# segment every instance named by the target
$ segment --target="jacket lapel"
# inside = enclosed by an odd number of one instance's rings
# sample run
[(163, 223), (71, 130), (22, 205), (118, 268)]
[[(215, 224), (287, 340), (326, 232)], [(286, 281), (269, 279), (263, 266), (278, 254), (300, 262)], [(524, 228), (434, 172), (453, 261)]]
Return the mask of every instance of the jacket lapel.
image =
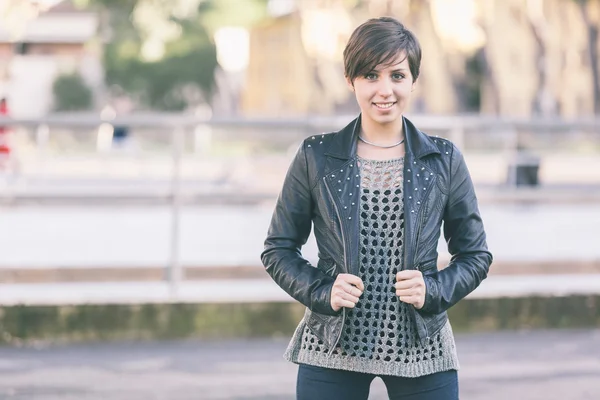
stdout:
[[(348, 273), (358, 274), (359, 268), (359, 237), (360, 173), (356, 160), (356, 151), (357, 137), (360, 130), (360, 116), (336, 133), (330, 145), (325, 154), (327, 158), (325, 166), (326, 173), (324, 177), (328, 191), (334, 203), (342, 232), (345, 247), (346, 263), (350, 262)], [(438, 148), (432, 143), (431, 139), (417, 129), (408, 119), (404, 118), (405, 148), (404, 177), (403, 190), (404, 194), (405, 238), (405, 268), (415, 269), (414, 261), (418, 240), (420, 221), (423, 217), (423, 207), (436, 179), (434, 172), (423, 159), (425, 156), (439, 152)]]

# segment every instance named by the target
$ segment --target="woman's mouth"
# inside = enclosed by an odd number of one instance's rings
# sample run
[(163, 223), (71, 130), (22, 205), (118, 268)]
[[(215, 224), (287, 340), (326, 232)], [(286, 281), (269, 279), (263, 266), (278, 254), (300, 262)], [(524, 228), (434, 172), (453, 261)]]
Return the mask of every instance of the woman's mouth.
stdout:
[(385, 109), (389, 109), (397, 102), (388, 102), (386, 103), (373, 103), (378, 109), (387, 110)]

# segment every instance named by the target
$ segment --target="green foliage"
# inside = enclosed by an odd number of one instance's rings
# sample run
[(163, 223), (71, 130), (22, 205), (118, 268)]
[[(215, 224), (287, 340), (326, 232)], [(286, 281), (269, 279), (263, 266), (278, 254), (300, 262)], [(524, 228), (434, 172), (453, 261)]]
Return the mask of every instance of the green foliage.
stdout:
[(268, 17), (267, 8), (268, 0), (204, 0), (199, 7), (199, 15), (203, 26), (213, 32), (219, 27), (226, 26), (234, 26), (249, 27)]
[[(197, 0), (197, 8), (188, 9), (189, 0), (76, 0), (75, 4), (80, 7), (97, 10), (101, 16), (102, 25), (100, 35), (108, 38), (104, 51), (105, 80), (108, 86), (117, 86), (149, 108), (171, 111), (181, 110), (210, 99), (214, 89), (215, 70), (218, 66), (216, 56), (216, 48), (211, 36), (219, 26), (249, 26), (266, 17), (267, 0)], [(179, 35), (164, 41), (165, 51), (161, 59), (150, 61), (142, 57), (142, 49), (151, 34), (162, 31), (158, 28), (166, 24), (178, 26)], [(136, 21), (136, 12), (143, 6), (152, 10), (152, 20)]]
[(75, 73), (73, 74), (67, 74), (58, 76), (53, 85), (54, 107), (56, 111), (65, 111), (86, 110), (92, 108), (92, 91), (86, 84), (80, 74)]
[(213, 89), (215, 68), (217, 67), (216, 54), (216, 49), (203, 28), (182, 21), (184, 33), (179, 39), (167, 44), (166, 49), (166, 54), (161, 60), (152, 62), (145, 61), (137, 57), (127, 57), (124, 48), (137, 46), (133, 41), (110, 44), (105, 56), (106, 80), (107, 84), (119, 86), (127, 92), (136, 95), (141, 102), (151, 108), (172, 111), (181, 110), (194, 103), (199, 103), (203, 99), (209, 99)]

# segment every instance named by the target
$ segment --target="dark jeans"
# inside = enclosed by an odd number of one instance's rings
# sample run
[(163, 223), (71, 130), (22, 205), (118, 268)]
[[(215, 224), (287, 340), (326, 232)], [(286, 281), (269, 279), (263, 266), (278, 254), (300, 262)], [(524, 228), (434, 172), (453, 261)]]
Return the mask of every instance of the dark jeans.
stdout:
[[(298, 372), (296, 395), (298, 400), (367, 400), (371, 383), (376, 375), (318, 367), (300, 364)], [(451, 370), (415, 378), (410, 378), (387, 376), (380, 376), (386, 386), (390, 400), (458, 400), (458, 379), (456, 370)]]

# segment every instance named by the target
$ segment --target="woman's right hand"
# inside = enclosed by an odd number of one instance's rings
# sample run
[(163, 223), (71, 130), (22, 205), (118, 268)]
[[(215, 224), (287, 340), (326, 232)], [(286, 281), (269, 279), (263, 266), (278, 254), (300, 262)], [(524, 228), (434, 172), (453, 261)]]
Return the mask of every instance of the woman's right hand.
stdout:
[(336, 313), (343, 307), (350, 308), (354, 308), (364, 290), (364, 286), (362, 280), (357, 276), (350, 274), (338, 274), (332, 288), (331, 297), (331, 306)]

